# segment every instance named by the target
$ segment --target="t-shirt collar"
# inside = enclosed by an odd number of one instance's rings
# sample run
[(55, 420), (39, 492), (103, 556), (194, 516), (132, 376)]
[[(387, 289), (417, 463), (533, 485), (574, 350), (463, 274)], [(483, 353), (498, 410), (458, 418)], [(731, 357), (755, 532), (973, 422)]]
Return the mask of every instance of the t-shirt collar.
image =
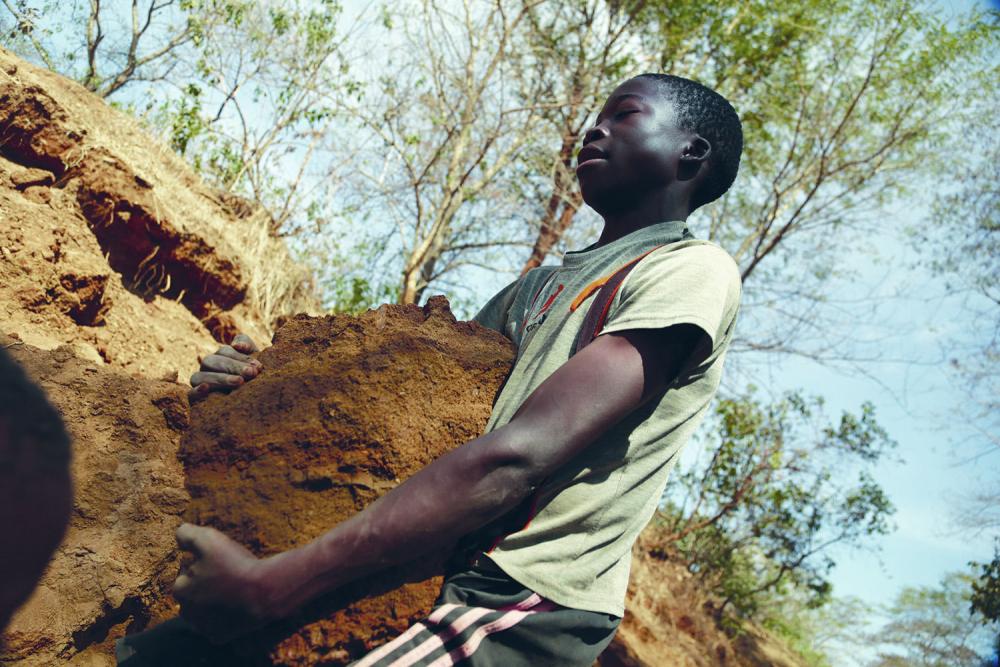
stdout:
[(595, 248), (589, 247), (579, 251), (570, 251), (564, 254), (563, 261), (563, 267), (577, 267), (590, 262), (608, 259), (620, 253), (623, 249), (635, 246), (639, 248), (667, 243), (680, 240), (687, 230), (687, 223), (683, 220), (676, 220), (657, 223), (639, 229), (603, 246)]

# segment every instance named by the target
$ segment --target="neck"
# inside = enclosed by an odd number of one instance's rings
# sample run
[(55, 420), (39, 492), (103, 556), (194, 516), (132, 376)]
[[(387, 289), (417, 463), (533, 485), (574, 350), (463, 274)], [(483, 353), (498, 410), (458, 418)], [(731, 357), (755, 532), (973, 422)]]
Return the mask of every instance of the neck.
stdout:
[(687, 204), (674, 199), (665, 197), (645, 200), (636, 206), (618, 211), (603, 213), (604, 227), (598, 242), (592, 247), (598, 247), (608, 244), (633, 232), (656, 223), (674, 220), (686, 220), (689, 214)]

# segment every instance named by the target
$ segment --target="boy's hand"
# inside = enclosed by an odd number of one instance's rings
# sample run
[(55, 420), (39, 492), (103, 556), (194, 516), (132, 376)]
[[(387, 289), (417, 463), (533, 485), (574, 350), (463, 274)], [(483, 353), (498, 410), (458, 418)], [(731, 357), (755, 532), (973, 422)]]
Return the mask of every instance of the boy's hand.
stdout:
[(176, 579), (173, 590), (175, 598), (182, 604), (181, 615), (198, 630), (216, 642), (225, 642), (263, 625), (275, 618), (264, 599), (261, 561), (245, 548), (215, 529), (183, 523), (175, 532), (179, 548), (193, 555), (193, 560)]
[(260, 362), (248, 356), (259, 350), (251, 339), (244, 334), (237, 334), (229, 345), (223, 345), (217, 352), (202, 359), (200, 370), (192, 375), (190, 380), (192, 388), (188, 395), (192, 402), (202, 399), (213, 391), (227, 391), (242, 385), (246, 381), (255, 378), (262, 369)]

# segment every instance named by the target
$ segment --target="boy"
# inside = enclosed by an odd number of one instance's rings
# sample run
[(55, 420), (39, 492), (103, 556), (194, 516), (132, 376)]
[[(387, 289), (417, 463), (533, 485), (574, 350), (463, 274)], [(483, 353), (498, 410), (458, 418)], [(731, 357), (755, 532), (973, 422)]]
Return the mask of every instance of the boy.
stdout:
[[(220, 606), (262, 622), (282, 617), (313, 598), (381, 568), (412, 559), (420, 550), (465, 538), (478, 546), (471, 568), (451, 573), (429, 618), (357, 663), (361, 665), (590, 665), (610, 641), (623, 613), (632, 543), (653, 513), (678, 453), (702, 417), (716, 389), (738, 307), (741, 280), (733, 260), (717, 246), (691, 239), (684, 222), (692, 210), (721, 196), (736, 178), (743, 135), (736, 112), (723, 97), (699, 84), (667, 75), (641, 75), (622, 84), (608, 98), (578, 155), (577, 173), (584, 199), (606, 221), (599, 242), (583, 251), (567, 254), (561, 267), (539, 267), (501, 291), (477, 315), (478, 322), (507, 334), (518, 347), (518, 359), (496, 403), (485, 434), (434, 462), (359, 514), (301, 548), (260, 560), (215, 530), (188, 525), (178, 528), (178, 543), (196, 556), (193, 566), (178, 577), (174, 592), (195, 624), (211, 630)], [(191, 378), (196, 396), (216, 388), (230, 388), (256, 376), (260, 366), (248, 360), (253, 344), (244, 338), (204, 360), (202, 370)], [(602, 334), (573, 351), (601, 281), (640, 257), (608, 305)]]

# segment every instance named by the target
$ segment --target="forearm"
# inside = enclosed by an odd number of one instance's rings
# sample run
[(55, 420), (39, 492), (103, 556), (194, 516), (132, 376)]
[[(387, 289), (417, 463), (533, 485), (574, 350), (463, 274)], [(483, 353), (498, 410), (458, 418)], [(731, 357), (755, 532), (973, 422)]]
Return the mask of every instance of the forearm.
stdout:
[(311, 599), (379, 570), (408, 561), (424, 553), (453, 544), (460, 538), (513, 508), (533, 491), (539, 475), (511, 444), (510, 427), (483, 436), (456, 449), (436, 461), (350, 519), (340, 524), (306, 545), (261, 561), (259, 577), (269, 605), (280, 615), (289, 613)]

